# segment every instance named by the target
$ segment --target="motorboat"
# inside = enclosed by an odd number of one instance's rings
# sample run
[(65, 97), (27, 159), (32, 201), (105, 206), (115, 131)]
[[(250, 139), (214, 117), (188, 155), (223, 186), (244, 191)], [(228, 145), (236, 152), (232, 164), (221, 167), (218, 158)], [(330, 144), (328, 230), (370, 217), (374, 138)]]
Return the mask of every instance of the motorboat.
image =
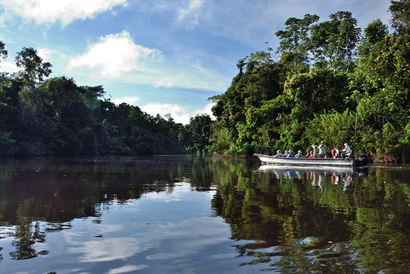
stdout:
[(270, 155), (260, 154), (254, 154), (254, 156), (258, 157), (262, 164), (286, 165), (307, 166), (327, 166), (350, 167), (354, 167), (363, 166), (367, 164), (367, 159), (365, 156), (361, 156), (354, 159), (348, 158), (304, 158), (306, 157), (299, 158), (295, 158), (275, 157)]

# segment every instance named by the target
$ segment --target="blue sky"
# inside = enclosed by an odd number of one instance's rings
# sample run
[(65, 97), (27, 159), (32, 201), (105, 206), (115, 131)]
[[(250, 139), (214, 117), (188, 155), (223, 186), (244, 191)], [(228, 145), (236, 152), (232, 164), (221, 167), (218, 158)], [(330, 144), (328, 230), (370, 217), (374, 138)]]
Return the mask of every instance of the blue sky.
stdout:
[(265, 49), (268, 45), (276, 49), (277, 43), (273, 33), (283, 27), (283, 23), (289, 16), (302, 17), (307, 13), (320, 15), (321, 20), (326, 20), (329, 14), (342, 10), (349, 10), (358, 21), (359, 27), (363, 28), (370, 22), (378, 18), (388, 25), (390, 16), (387, 11), (390, 1), (386, 0), (167, 0), (1, 0), (0, 4), (0, 40), (4, 42), (10, 58), (0, 63), (0, 71), (15, 71), (14, 60), (16, 53), (24, 47), (32, 47), (37, 49), (40, 56), (53, 64), (53, 76), (73, 77), (78, 85), (103, 85), (109, 98), (116, 103), (125, 102), (136, 105), (152, 115), (170, 113), (177, 122), (189, 122), (189, 117), (201, 113), (210, 113), (211, 105), (207, 98), (224, 92), (237, 72), (236, 61), (252, 52)]

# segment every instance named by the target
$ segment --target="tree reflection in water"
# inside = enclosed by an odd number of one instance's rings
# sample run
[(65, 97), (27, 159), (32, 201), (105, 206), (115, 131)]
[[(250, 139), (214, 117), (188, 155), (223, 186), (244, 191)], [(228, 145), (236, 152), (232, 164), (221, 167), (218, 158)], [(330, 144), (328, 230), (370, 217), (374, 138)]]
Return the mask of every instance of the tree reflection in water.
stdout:
[(172, 191), (174, 179), (178, 177), (177, 161), (167, 166), (149, 159), (142, 160), (138, 162), (125, 160), (117, 161), (110, 159), (87, 159), (79, 160), (62, 159), (54, 161), (40, 158), (27, 160), (11, 161), (4, 161), (0, 170), (0, 223), (3, 231), (7, 231), (2, 237), (12, 237), (15, 250), (10, 253), (11, 258), (19, 260), (32, 258), (41, 255), (47, 255), (48, 251), (41, 248), (47, 234), (56, 231), (60, 231), (71, 227), (70, 221), (75, 218), (88, 217), (98, 217), (102, 209), (114, 200), (119, 203), (138, 198), (144, 193), (156, 191), (162, 191), (166, 188)]
[(49, 251), (46, 244), (48, 234), (71, 228), (72, 219), (91, 217), (94, 223), (101, 223), (103, 210), (114, 203), (126, 203), (131, 199), (138, 199), (145, 193), (152, 192), (173, 191), (177, 182), (189, 183), (194, 191), (213, 191), (212, 206), (217, 216), (221, 216), (230, 227), (233, 246), (243, 267), (256, 266), (279, 272), (310, 272), (352, 273), (356, 271), (373, 273), (379, 271), (403, 273), (410, 269), (410, 195), (410, 170), (402, 169), (371, 168), (367, 171), (331, 170), (303, 170), (291, 168), (268, 170), (260, 170), (249, 163), (189, 157), (163, 158), (162, 157), (131, 159), (82, 159), (46, 160), (40, 159), (3, 162), (0, 169), (0, 238), (10, 238), (14, 249), (5, 254), (16, 260), (32, 258), (38, 256), (47, 256)]
[(221, 167), (215, 170), (215, 178), (225, 178), (219, 181), (218, 190), (213, 200), (213, 207), (231, 226), (233, 239), (254, 240), (250, 243), (236, 246), (240, 256), (250, 256), (249, 264), (265, 264), (267, 270), (290, 272), (323, 271), (332, 273), (375, 272), (382, 270), (400, 273), (410, 270), (410, 238), (407, 232), (410, 227), (410, 187), (408, 183), (410, 173), (386, 169), (354, 170), (314, 170), (291, 168), (273, 168), (265, 167), (253, 173), (243, 164), (237, 163), (234, 168), (230, 162), (229, 167)]

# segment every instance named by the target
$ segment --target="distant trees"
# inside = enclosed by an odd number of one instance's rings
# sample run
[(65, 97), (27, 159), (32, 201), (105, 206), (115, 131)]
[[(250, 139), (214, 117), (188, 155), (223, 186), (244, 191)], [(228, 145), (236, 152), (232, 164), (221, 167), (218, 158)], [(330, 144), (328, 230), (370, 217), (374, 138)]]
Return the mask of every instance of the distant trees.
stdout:
[[(39, 57), (36, 50), (32, 48), (24, 48), (17, 54), (16, 63), (20, 70), (17, 74), (0, 73), (0, 154), (45, 155), (55, 154), (90, 155), (124, 154), (128, 155), (162, 153), (185, 153), (191, 151), (206, 151), (208, 144), (211, 120), (208, 116), (199, 116), (192, 119), (190, 124), (185, 126), (174, 122), (170, 116), (166, 119), (159, 116), (154, 117), (142, 111), (139, 107), (126, 104), (116, 105), (103, 97), (105, 93), (103, 86), (78, 86), (73, 79), (64, 77), (47, 78), (51, 73), (52, 65)], [(0, 41), (0, 60), (7, 56), (7, 51), (4, 43)]]
[(190, 149), (194, 151), (202, 152), (206, 152), (208, 147), (211, 133), (211, 125), (212, 121), (209, 115), (198, 115), (198, 116), (191, 118), (188, 126), (188, 130), (191, 134), (190, 138), (191, 142)]

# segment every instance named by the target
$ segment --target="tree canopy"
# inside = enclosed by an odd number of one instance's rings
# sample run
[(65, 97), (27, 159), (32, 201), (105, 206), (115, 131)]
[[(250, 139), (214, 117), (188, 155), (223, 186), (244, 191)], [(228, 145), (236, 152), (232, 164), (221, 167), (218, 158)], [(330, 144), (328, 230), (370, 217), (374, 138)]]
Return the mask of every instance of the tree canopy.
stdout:
[[(205, 130), (210, 128), (211, 120), (209, 116), (204, 115), (193, 118), (190, 125), (184, 125), (174, 122), (173, 118), (154, 117), (142, 111), (139, 107), (126, 104), (116, 105), (104, 96), (106, 92), (102, 86), (78, 86), (73, 79), (64, 77), (50, 77), (52, 65), (39, 57), (36, 50), (32, 48), (24, 48), (17, 54), (16, 63), (20, 70), (14, 74), (0, 73), (0, 142), (1, 154), (30, 155), (105, 155), (120, 154), (127, 155), (171, 153), (181, 153), (202, 151), (207, 144), (209, 134)], [(7, 56), (6, 45), (0, 41), (0, 60)]]
[(409, 95), (410, 79), (410, 69), (409, 0), (392, 0), (390, 8), (394, 33), (389, 33), (387, 26), (377, 19), (370, 23), (363, 31), (357, 27), (357, 21), (349, 11), (339, 11), (330, 15), (328, 20), (321, 21), (318, 15), (307, 14), (302, 18), (291, 17), (284, 22), (284, 29), (274, 33), (279, 40), (278, 55), (276, 59), (271, 54), (271, 50), (259, 51), (239, 60), (237, 64), (239, 71), (224, 94), (211, 98), (215, 101), (213, 112), (217, 120), (212, 128), (210, 151), (228, 154), (251, 154), (255, 152), (271, 153), (279, 149), (305, 150), (312, 144), (323, 140), (333, 147), (341, 147), (344, 142), (350, 143), (358, 153), (368, 153), (374, 160), (387, 161), (404, 161), (409, 160), (410, 145), (409, 141), (410, 101)]
[[(139, 107), (126, 104), (116, 105), (104, 96), (105, 92), (102, 86), (78, 86), (73, 79), (62, 77), (47, 78), (51, 75), (52, 65), (41, 59), (34, 48), (24, 48), (17, 54), (16, 63), (20, 70), (17, 74), (0, 73), (0, 145), (3, 154), (128, 154), (208, 152), (251, 155), (255, 152), (271, 153), (279, 149), (305, 150), (313, 143), (324, 141), (331, 147), (340, 147), (346, 141), (359, 153), (366, 153), (375, 161), (408, 161), (410, 157), (410, 24), (410, 0), (392, 0), (390, 7), (392, 31), (377, 18), (362, 30), (357, 26), (357, 21), (349, 11), (338, 11), (322, 21), (317, 15), (307, 14), (301, 18), (291, 17), (285, 21), (283, 29), (274, 33), (280, 44), (274, 56), (272, 48), (252, 53), (236, 62), (238, 72), (225, 92), (209, 99), (214, 102), (213, 111), (216, 121), (205, 115), (194, 116), (188, 125), (177, 124), (171, 117), (152, 116), (142, 111)], [(7, 55), (6, 45), (0, 41), (0, 63)]]

